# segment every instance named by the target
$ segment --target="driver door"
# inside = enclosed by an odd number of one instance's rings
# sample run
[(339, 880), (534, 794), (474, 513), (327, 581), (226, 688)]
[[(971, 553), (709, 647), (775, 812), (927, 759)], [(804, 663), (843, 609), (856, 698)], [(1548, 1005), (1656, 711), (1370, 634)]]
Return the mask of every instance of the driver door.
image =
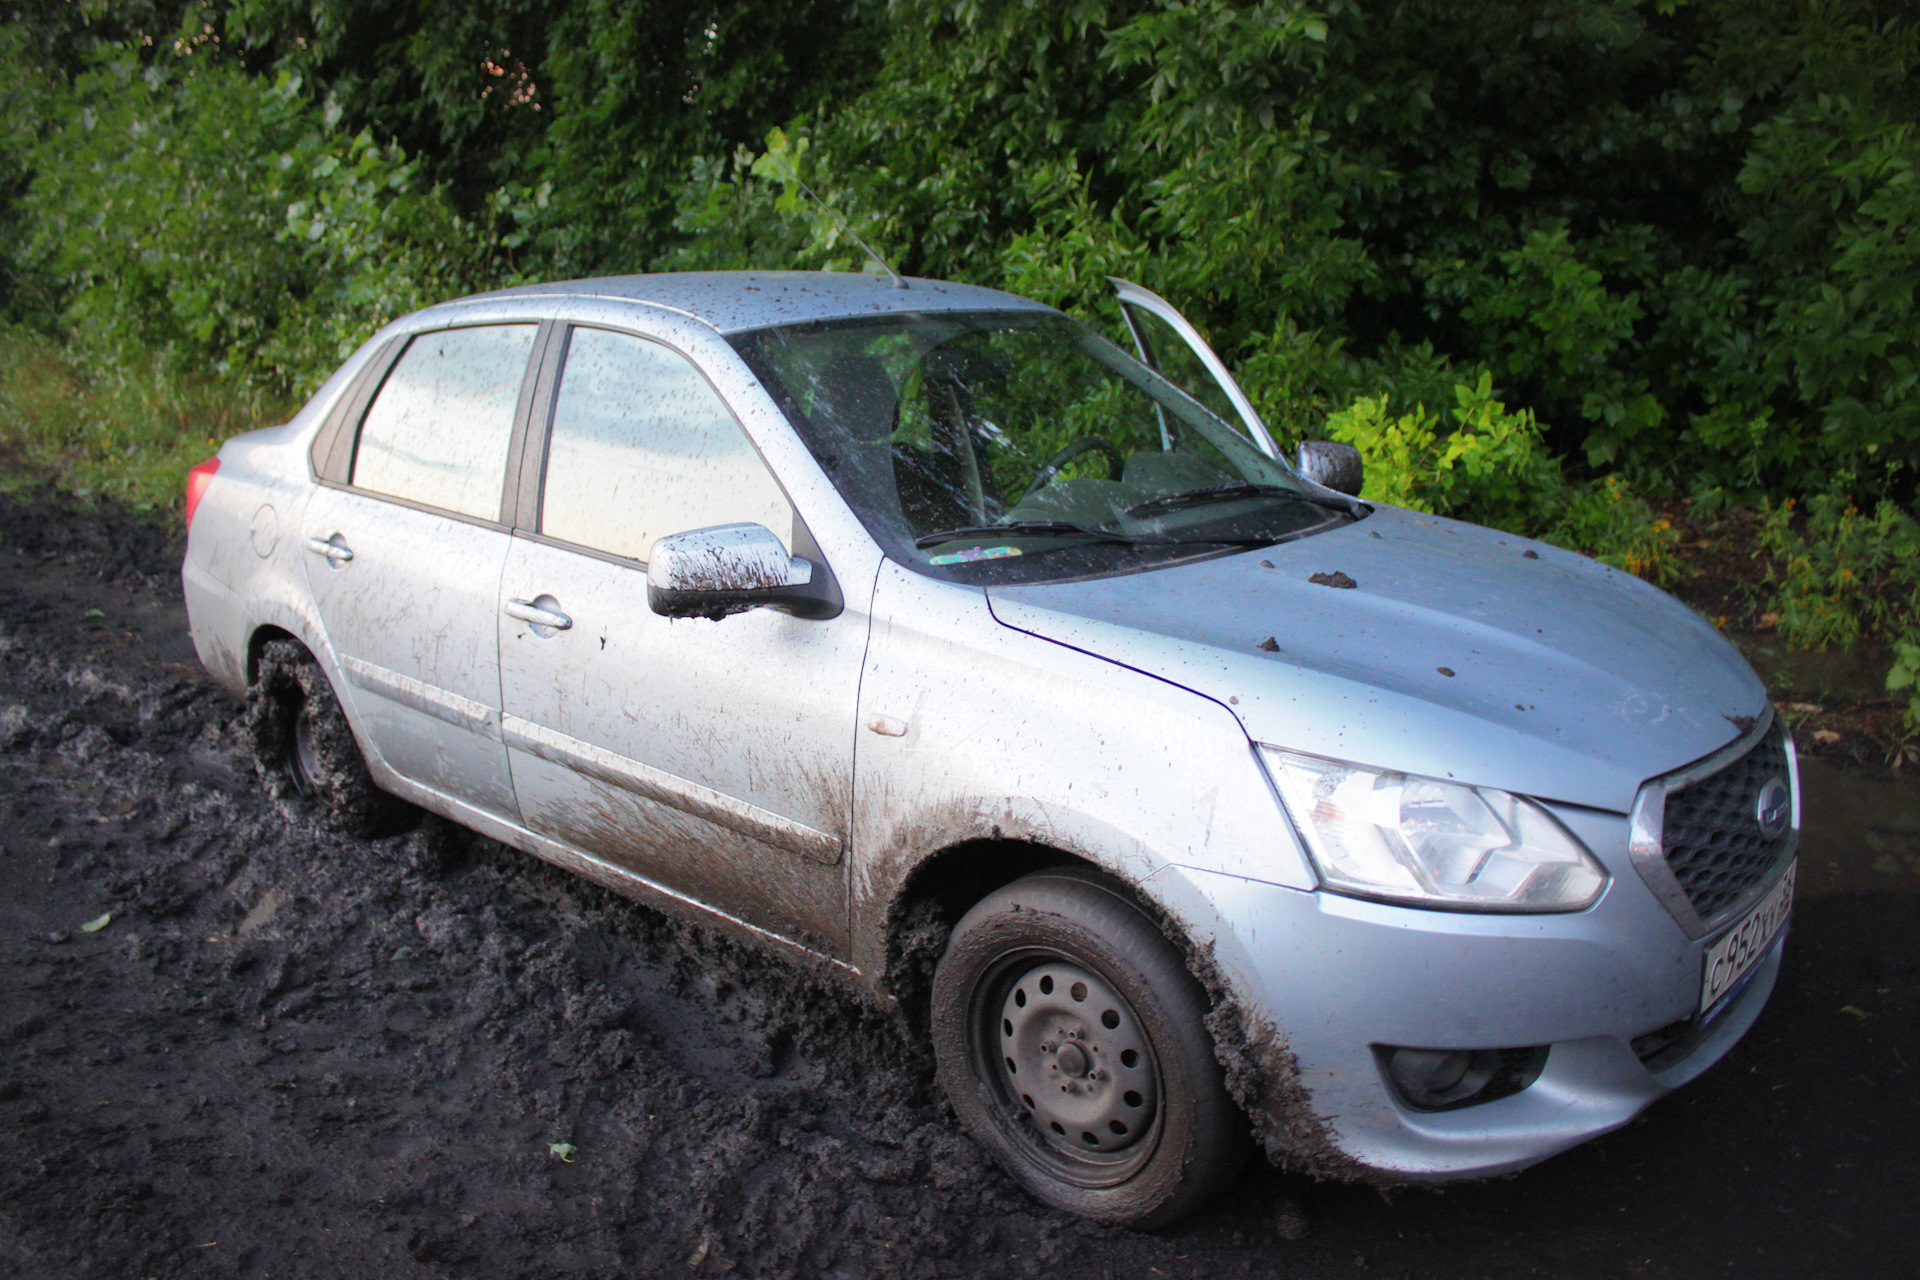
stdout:
[(498, 606), (503, 735), (522, 821), (527, 827), (755, 928), (831, 955), (845, 952), (846, 818), (850, 802), (858, 684), (868, 628), (865, 612), (850, 608), (830, 620), (808, 620), (762, 608), (716, 621), (662, 617), (649, 607), (646, 560), (660, 535), (736, 522), (763, 524), (790, 546), (796, 518), (785, 494), (723, 400), (690, 357), (641, 335), (581, 325), (569, 328), (558, 376), (536, 401), (537, 428), (529, 446), (541, 472), (537, 523), (527, 511), (506, 552)]
[(1264, 421), (1230, 372), (1189, 321), (1164, 299), (1144, 287), (1110, 276), (1141, 360), (1227, 422), (1237, 417), (1244, 425), (1250, 440), (1270, 458), (1280, 459), (1280, 452)]

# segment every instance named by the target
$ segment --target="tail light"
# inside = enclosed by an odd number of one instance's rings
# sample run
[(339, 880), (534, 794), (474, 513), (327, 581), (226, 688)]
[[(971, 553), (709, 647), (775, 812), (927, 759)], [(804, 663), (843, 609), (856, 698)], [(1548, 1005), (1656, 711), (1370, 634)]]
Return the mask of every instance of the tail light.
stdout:
[(192, 468), (187, 477), (185, 489), (184, 518), (185, 524), (190, 527), (197, 507), (220, 465), (217, 456), (206, 460)]

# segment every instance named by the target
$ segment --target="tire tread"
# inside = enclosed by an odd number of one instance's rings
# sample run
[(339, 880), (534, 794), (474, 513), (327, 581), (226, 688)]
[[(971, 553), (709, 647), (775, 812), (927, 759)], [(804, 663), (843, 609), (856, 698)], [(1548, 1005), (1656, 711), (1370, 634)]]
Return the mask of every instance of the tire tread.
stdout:
[[(1171, 1223), (1218, 1194), (1236, 1176), (1251, 1147), (1247, 1124), (1230, 1098), (1205, 1022), (1210, 1005), (1179, 951), (1118, 882), (1097, 872), (1070, 868), (1034, 873), (985, 897), (956, 926), (935, 978), (933, 1035), (940, 1078), (963, 1121), (1017, 1181), (1050, 1204), (1108, 1223), (1148, 1230)], [(1189, 1082), (1186, 1098), (1165, 1100), (1181, 1118), (1176, 1130), (1171, 1121), (1161, 1140), (1182, 1147), (1155, 1154), (1133, 1179), (1111, 1188), (1085, 1188), (1051, 1177), (1037, 1161), (1023, 1157), (1021, 1140), (1009, 1133), (993, 1087), (974, 1073), (966, 1040), (973, 985), (989, 971), (993, 956), (1054, 931), (1080, 935), (1096, 970), (1125, 969), (1124, 982), (1159, 1001), (1168, 1026), (1189, 1029), (1177, 1044), (1155, 1043), (1164, 1078)]]

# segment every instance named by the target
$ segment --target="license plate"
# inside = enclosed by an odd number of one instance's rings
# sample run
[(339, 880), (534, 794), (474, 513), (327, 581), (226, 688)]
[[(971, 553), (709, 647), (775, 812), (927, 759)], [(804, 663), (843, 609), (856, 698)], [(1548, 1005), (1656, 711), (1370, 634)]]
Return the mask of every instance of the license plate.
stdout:
[(1706, 955), (1699, 1008), (1703, 1015), (1711, 1010), (1717, 1001), (1742, 981), (1763, 956), (1790, 914), (1797, 869), (1797, 860), (1762, 902), (1711, 945)]

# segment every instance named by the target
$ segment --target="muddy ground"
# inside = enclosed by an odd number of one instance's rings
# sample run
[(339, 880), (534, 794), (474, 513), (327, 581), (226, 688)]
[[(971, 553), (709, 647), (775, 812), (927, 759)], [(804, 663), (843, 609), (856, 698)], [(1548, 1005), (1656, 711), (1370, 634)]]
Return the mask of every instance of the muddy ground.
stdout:
[(1780, 987), (1756, 1029), (1720, 1066), (1628, 1127), (1511, 1179), (1439, 1192), (1376, 1193), (1251, 1169), (1225, 1202), (1172, 1232), (1145, 1236), (1090, 1227), (1038, 1207), (983, 1161), (938, 1104), (922, 1060), (853, 996), (492, 844), (440, 831), (363, 844), (292, 827), (260, 797), (236, 733), (237, 704), (202, 677), (186, 640), (173, 552), (157, 528), (120, 514), (0, 498), (0, 1069), (0, 1274), (24, 1276), (977, 1276), (1792, 1277), (1914, 1274), (1920, 1164), (1920, 788), (1893, 776), (1811, 760), (1801, 899)]

